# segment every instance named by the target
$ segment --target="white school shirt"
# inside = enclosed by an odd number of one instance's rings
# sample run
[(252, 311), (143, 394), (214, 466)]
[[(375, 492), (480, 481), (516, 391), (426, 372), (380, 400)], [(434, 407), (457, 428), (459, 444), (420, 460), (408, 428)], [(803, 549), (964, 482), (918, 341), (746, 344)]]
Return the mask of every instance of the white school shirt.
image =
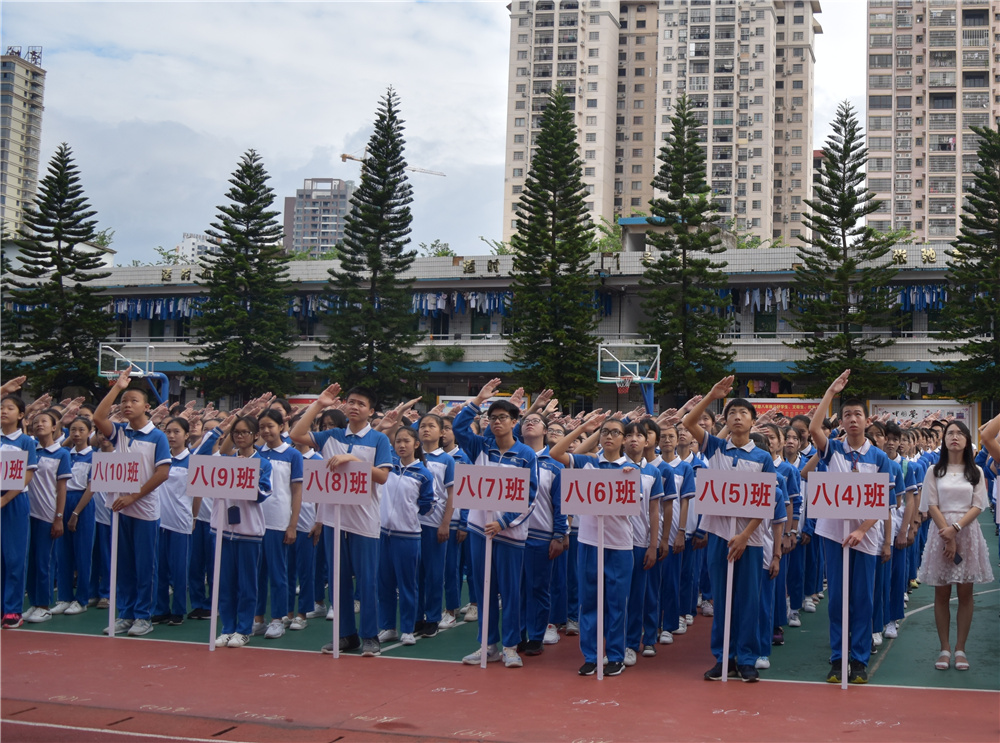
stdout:
[[(138, 430), (132, 428), (131, 423), (114, 423), (112, 433), (108, 439), (114, 446), (116, 452), (128, 452), (141, 454), (139, 469), (139, 482), (144, 485), (152, 476), (158, 466), (171, 463), (171, 457), (168, 443), (165, 434), (159, 430), (150, 422)], [(119, 513), (138, 519), (149, 521), (159, 520), (160, 514), (159, 500), (155, 489)]]
[(291, 516), (291, 484), (296, 482), (303, 483), (303, 456), (294, 448), (287, 443), (283, 443), (273, 449), (265, 445), (257, 449), (262, 457), (271, 463), (271, 496), (261, 504), (266, 529), (284, 531), (288, 528)]
[[(604, 548), (615, 550), (633, 550), (633, 530), (630, 516), (604, 516)], [(582, 455), (570, 454), (568, 468), (585, 469), (609, 469), (640, 468), (624, 456), (614, 461), (607, 460), (602, 451), (597, 458)], [(581, 543), (598, 548), (598, 516), (581, 514), (576, 519), (579, 523), (578, 541)]]
[(434, 476), (434, 504), (428, 513), (419, 515), (419, 521), (421, 525), (438, 528), (441, 524), (447, 502), (447, 488), (453, 486), (455, 459), (440, 447), (431, 452), (425, 453), (425, 466)]
[(30, 500), (29, 512), (30, 516), (43, 521), (51, 522), (55, 519), (57, 496), (57, 480), (70, 480), (72, 474), (70, 453), (56, 442), (47, 447), (39, 447), (37, 468), (27, 489)]
[(78, 451), (74, 448), (70, 450), (72, 476), (67, 484), (67, 492), (72, 491), (84, 491), (89, 483), (92, 464), (92, 455), (93, 451), (92, 447), (88, 445), (83, 449)]
[(172, 457), (171, 468), (167, 480), (157, 488), (157, 495), (160, 506), (160, 524), (161, 528), (180, 534), (191, 534), (193, 530), (192, 499), (187, 496), (187, 485), (190, 451), (186, 447), (177, 455)]
[[(298, 522), (296, 527), (297, 531), (307, 533), (312, 529), (316, 522), (316, 503), (306, 501), (302, 500), (300, 509)], [(310, 448), (306, 452), (302, 454), (303, 460), (323, 460), (320, 455)]]
[(651, 501), (664, 499), (664, 487), (659, 470), (653, 465), (643, 459), (638, 466), (640, 472), (641, 492), (640, 499), (641, 507), (638, 515), (629, 516), (633, 531), (633, 547), (649, 548), (650, 541), (649, 505)]

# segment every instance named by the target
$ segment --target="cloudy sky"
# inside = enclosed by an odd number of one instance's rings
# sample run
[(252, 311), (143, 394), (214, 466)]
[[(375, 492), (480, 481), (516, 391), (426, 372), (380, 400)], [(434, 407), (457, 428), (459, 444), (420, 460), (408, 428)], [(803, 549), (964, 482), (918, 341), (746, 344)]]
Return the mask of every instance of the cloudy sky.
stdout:
[[(5, 2), (0, 7), (4, 45), (41, 46), (47, 72), (41, 158), (46, 163), (60, 142), (70, 143), (101, 228), (114, 228), (118, 263), (155, 259), (155, 246), (173, 247), (185, 232), (205, 232), (241, 154), (252, 147), (262, 155), (278, 198), (293, 194), (307, 177), (359, 178), (359, 164), (340, 161), (340, 153), (362, 154), (379, 99), (391, 84), (400, 94), (409, 165), (447, 173), (446, 178), (411, 173), (414, 191), (412, 244), (442, 239), (462, 255), (487, 252), (479, 237), (500, 238), (501, 224), (509, 20), (505, 0), (305, 2)], [(826, 33), (817, 42), (816, 147), (820, 146), (838, 102), (848, 97), (863, 112), (865, 1), (824, 0), (821, 20)]]

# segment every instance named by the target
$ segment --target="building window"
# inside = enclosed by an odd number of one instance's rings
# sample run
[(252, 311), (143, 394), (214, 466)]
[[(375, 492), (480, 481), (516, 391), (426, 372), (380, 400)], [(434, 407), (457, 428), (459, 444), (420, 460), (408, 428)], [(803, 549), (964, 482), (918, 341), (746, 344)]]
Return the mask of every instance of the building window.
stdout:
[[(523, 177), (524, 172), (522, 168), (514, 168), (512, 171), (512, 176), (515, 177)], [(519, 158), (514, 158), (517, 159)]]
[(632, 167), (632, 173), (635, 174), (641, 174), (642, 172), (642, 165), (640, 164), (633, 164)]
[(524, 152), (522, 151), (515, 151), (513, 154), (513, 160), (518, 161), (524, 160)]
[(598, 103), (597, 99), (587, 99), (587, 108), (597, 108)]

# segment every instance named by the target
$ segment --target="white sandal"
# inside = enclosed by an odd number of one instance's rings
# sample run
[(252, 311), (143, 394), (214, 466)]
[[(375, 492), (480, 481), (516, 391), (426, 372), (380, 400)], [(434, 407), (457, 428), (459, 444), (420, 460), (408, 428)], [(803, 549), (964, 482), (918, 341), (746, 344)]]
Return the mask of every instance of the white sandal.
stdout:
[(950, 666), (951, 652), (946, 650), (941, 650), (938, 659), (935, 663), (935, 668), (938, 670), (948, 670)]
[(957, 671), (967, 671), (970, 667), (965, 651), (957, 651), (954, 653), (955, 659), (954, 667)]

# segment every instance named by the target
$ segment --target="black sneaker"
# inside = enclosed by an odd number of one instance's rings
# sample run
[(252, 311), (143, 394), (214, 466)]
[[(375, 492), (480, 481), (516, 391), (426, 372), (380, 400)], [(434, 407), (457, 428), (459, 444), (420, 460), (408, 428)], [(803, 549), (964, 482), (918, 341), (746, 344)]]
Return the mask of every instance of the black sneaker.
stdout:
[(435, 637), (438, 633), (439, 628), (437, 622), (427, 622), (423, 622), (420, 630), (423, 637), (430, 638)]
[(783, 646), (785, 641), (783, 629), (779, 627), (774, 630), (772, 638), (772, 646)]
[(722, 663), (718, 662), (704, 674), (704, 680), (717, 681), (722, 679)]
[(590, 662), (586, 662), (578, 669), (578, 674), (581, 676), (591, 676), (596, 674), (596, 670), (597, 668), (596, 663)]
[(625, 666), (623, 662), (617, 661), (607, 663), (604, 667), (604, 676), (617, 676), (622, 674)]
[(381, 654), (380, 644), (376, 636), (371, 638), (365, 638), (362, 647), (362, 657), (375, 657)]
[(543, 642), (539, 640), (530, 640), (525, 643), (524, 654), (528, 656), (537, 656), (542, 654), (544, 650)]
[(340, 652), (351, 651), (361, 648), (361, 638), (356, 634), (345, 637), (341, 637), (339, 641), (339, 648)]
[(183, 615), (170, 615), (166, 623), (169, 626), (179, 626), (183, 624), (184, 620)]
[(855, 660), (851, 660), (849, 666), (849, 671), (848, 682), (851, 684), (866, 684), (868, 680), (867, 668), (865, 664)]
[(203, 620), (211, 618), (211, 614), (210, 610), (197, 608), (189, 612), (187, 616), (188, 619), (197, 620)]
[(830, 669), (826, 678), (827, 683), (834, 683), (838, 684), (841, 683), (841, 663), (839, 660), (830, 663)]
[(759, 681), (759, 673), (753, 665), (739, 665), (738, 670), (739, 678), (744, 682), (755, 682)]
[(152, 625), (165, 624), (169, 621), (170, 615), (168, 614), (163, 614), (159, 615), (152, 615), (149, 621)]

